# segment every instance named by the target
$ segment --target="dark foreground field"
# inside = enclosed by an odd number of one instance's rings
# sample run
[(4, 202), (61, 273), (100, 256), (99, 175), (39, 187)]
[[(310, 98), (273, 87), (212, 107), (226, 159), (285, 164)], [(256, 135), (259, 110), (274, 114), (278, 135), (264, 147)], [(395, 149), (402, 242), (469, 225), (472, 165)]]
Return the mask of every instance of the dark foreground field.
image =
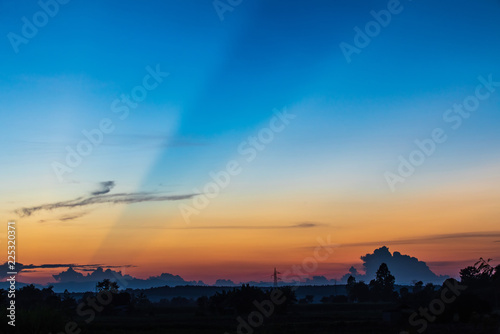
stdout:
[[(79, 294), (66, 291), (62, 294), (55, 293), (52, 286), (40, 289), (30, 284), (15, 291), (15, 309), (8, 310), (10, 304), (7, 291), (0, 289), (0, 317), (4, 319), (0, 326), (0, 333), (43, 334), (79, 334), (88, 333), (103, 334), (154, 333), (253, 334), (328, 333), (405, 334), (409, 333), (446, 334), (500, 334), (500, 266), (493, 268), (483, 261), (462, 270), (460, 282), (451, 278), (444, 281), (442, 285), (424, 284), (421, 280), (412, 286), (396, 286), (386, 264), (382, 263), (374, 280), (367, 284), (350, 276), (345, 286), (293, 286), (259, 287), (247, 285), (228, 288), (187, 287), (175, 288), (166, 287), (142, 290), (120, 289), (117, 283), (106, 279), (97, 283), (95, 291)], [(9, 325), (8, 321), (15, 322), (16, 327)]]
[[(112, 333), (118, 334), (139, 333), (149, 334), (164, 333), (202, 333), (206, 334), (241, 333), (267, 333), (271, 334), (310, 333), (326, 334), (339, 333), (365, 333), (376, 334), (399, 333), (408, 327), (407, 317), (405, 326), (404, 315), (392, 322), (388, 318), (388, 312), (383, 312), (395, 305), (386, 304), (360, 303), (358, 304), (321, 304), (293, 305), (287, 315), (275, 315), (264, 320), (262, 325), (255, 327), (240, 327), (239, 332), (237, 317), (232, 315), (218, 316), (197, 314), (197, 307), (171, 308), (159, 309), (149, 315), (101, 316), (88, 326), (82, 327), (82, 332), (99, 334)], [(469, 333), (473, 334), (486, 333), (496, 334), (500, 332), (498, 328), (498, 318), (478, 319), (470, 323), (429, 324), (424, 332), (429, 334), (440, 333)], [(418, 333), (416, 329), (410, 333)], [(249, 317), (243, 317), (246, 322)]]

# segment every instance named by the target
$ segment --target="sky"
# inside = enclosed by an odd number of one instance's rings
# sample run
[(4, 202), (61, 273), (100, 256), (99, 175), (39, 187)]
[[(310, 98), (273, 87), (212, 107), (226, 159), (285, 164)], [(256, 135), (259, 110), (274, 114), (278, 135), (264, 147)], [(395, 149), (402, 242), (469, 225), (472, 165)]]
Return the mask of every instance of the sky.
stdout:
[[(0, 185), (1, 243), (6, 249), (7, 221), (17, 221), (17, 260), (24, 264), (76, 263), (122, 266), (124, 273), (144, 278), (165, 272), (211, 283), (222, 277), (236, 281), (269, 279), (275, 266), (283, 271), (312, 257), (319, 238), (337, 245), (333, 253), (319, 262), (313, 274), (334, 278), (343, 276), (352, 264), (362, 270), (361, 256), (383, 246), (424, 260), (435, 273), (457, 277), (459, 269), (472, 264), (481, 257), (499, 260), (500, 242), (499, 172), (500, 34), (500, 2), (492, 0), (397, 1), (353, 0), (323, 1), (211, 1), (179, 0), (157, 1), (4, 1), (0, 1), (0, 101)], [(22, 281), (50, 282), (55, 271), (23, 272)]]

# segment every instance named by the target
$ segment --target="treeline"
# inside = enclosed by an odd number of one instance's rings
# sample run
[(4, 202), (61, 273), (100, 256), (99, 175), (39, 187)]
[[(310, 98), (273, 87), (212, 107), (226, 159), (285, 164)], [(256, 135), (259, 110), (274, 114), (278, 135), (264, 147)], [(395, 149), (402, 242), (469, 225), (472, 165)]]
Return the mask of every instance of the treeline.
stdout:
[[(87, 292), (78, 300), (66, 290), (62, 295), (54, 292), (52, 286), (40, 290), (33, 285), (27, 285), (15, 291), (16, 327), (10, 329), (6, 321), (0, 323), (0, 333), (16, 332), (21, 333), (60, 333), (65, 333), (69, 331), (64, 328), (71, 328), (70, 332), (76, 333), (94, 320), (97, 316), (104, 315), (112, 316), (118, 314), (135, 312), (140, 313), (151, 304), (143, 293), (135, 294), (119, 290), (118, 284), (107, 279), (96, 284), (96, 292)], [(6, 290), (0, 288), (0, 317), (7, 319), (6, 310), (10, 300)]]
[[(231, 315), (243, 316), (258, 312), (266, 317), (290, 314), (290, 309), (299, 309), (304, 304), (311, 304), (315, 298), (311, 294), (297, 301), (294, 287), (264, 288), (247, 285), (217, 292), (211, 296), (204, 296), (197, 299), (178, 297), (163, 299), (155, 303), (151, 302), (143, 291), (131, 290), (121, 290), (117, 283), (106, 280), (97, 283), (95, 292), (88, 292), (78, 298), (66, 291), (62, 294), (56, 294), (51, 286), (39, 289), (31, 285), (16, 290), (16, 330), (20, 333), (59, 333), (69, 326), (75, 334), (80, 329), (84, 330), (97, 317), (101, 316), (122, 318), (130, 316), (138, 317), (159, 315), (180, 312), (191, 313), (193, 317), (208, 318)], [(471, 322), (480, 317), (489, 315), (500, 308), (500, 266), (492, 267), (489, 260), (480, 259), (476, 264), (460, 270), (460, 281), (448, 279), (441, 286), (417, 282), (412, 286), (395, 290), (395, 278), (386, 264), (381, 264), (374, 278), (368, 283), (349, 277), (346, 288), (347, 295), (331, 295), (320, 300), (324, 304), (357, 304), (361, 303), (383, 305), (405, 311), (409, 314), (402, 317), (402, 325), (409, 324), (416, 328), (424, 328), (428, 321), (439, 323), (454, 322)], [(0, 317), (6, 319), (9, 300), (6, 290), (0, 290)], [(0, 332), (8, 332), (7, 321), (0, 323)]]
[(381, 264), (374, 279), (367, 283), (363, 281), (358, 281), (352, 276), (348, 278), (347, 289), (347, 296), (334, 296), (326, 297), (320, 300), (324, 303), (386, 303), (393, 306), (391, 312), (387, 312), (389, 320), (401, 327), (423, 332), (431, 323), (438, 324), (464, 323), (491, 329), (498, 328), (499, 322), (498, 312), (500, 303), (500, 265), (494, 267), (490, 265), (489, 261), (482, 258), (472, 266), (468, 266), (460, 271), (460, 282), (452, 278), (446, 280), (441, 286), (429, 283), (425, 285), (422, 281), (417, 282), (411, 287), (403, 287), (396, 293), (394, 284), (395, 278), (390, 272), (386, 264)]
[[(380, 266), (376, 273), (376, 277), (367, 284), (363, 281), (357, 282), (353, 276), (350, 276), (347, 283), (348, 301), (353, 302), (402, 302), (412, 306), (421, 306), (429, 302), (442, 294), (445, 289), (454, 291), (457, 296), (457, 303), (468, 300), (470, 305), (477, 306), (477, 311), (490, 311), (494, 308), (498, 308), (499, 304), (500, 280), (500, 265), (493, 267), (485, 260), (481, 258), (474, 266), (468, 266), (460, 271), (460, 283), (454, 279), (449, 279), (444, 282), (442, 286), (437, 286), (429, 283), (424, 286), (423, 281), (416, 282), (413, 287), (409, 288), (405, 287), (396, 292), (394, 287), (395, 281), (395, 277), (390, 273), (389, 269), (385, 263)], [(328, 297), (322, 302), (329, 302)], [(444, 296), (445, 299), (452, 298)]]
[(254, 311), (264, 304), (273, 309), (272, 314), (282, 314), (286, 313), (290, 305), (294, 304), (297, 300), (295, 293), (291, 287), (270, 288), (266, 289), (247, 285), (227, 291), (218, 292), (214, 295), (210, 297), (205, 296), (198, 298), (197, 302), (198, 308), (198, 314), (233, 315), (243, 315)]

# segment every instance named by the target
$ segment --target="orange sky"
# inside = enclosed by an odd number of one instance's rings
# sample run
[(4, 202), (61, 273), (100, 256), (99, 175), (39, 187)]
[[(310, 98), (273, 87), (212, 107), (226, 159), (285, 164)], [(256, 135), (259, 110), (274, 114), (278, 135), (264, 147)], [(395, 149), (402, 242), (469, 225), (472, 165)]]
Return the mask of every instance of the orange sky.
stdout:
[[(271, 193), (265, 197), (248, 194), (242, 197), (223, 195), (213, 201), (209, 207), (188, 224), (180, 216), (176, 202), (121, 205), (102, 205), (80, 218), (69, 221), (49, 220), (60, 214), (53, 211), (41, 212), (25, 218), (17, 219), (18, 247), (18, 261), (25, 264), (75, 263), (79, 264), (130, 265), (135, 267), (121, 269), (126, 273), (143, 279), (166, 272), (182, 276), (185, 280), (202, 280), (210, 284), (220, 277), (237, 281), (266, 280), (275, 266), (283, 270), (301, 262), (312, 253), (318, 238), (331, 238), (332, 243), (340, 245), (327, 260), (320, 263), (313, 275), (323, 275), (329, 278), (340, 278), (352, 264), (362, 269), (359, 257), (385, 245), (391, 250), (410, 255), (427, 262), (435, 273), (456, 276), (460, 268), (471, 264), (480, 257), (497, 259), (500, 249), (500, 233), (497, 228), (499, 194), (486, 183), (476, 184), (458, 192), (453, 184), (435, 190), (432, 195), (415, 192), (376, 197), (359, 195), (357, 199), (341, 198), (329, 199), (318, 194), (315, 200), (302, 201), (291, 192), (276, 200)], [(50, 275), (62, 270), (43, 270), (43, 273), (30, 273), (22, 276), (40, 282), (50, 281)], [(471, 235), (483, 231), (481, 236)]]

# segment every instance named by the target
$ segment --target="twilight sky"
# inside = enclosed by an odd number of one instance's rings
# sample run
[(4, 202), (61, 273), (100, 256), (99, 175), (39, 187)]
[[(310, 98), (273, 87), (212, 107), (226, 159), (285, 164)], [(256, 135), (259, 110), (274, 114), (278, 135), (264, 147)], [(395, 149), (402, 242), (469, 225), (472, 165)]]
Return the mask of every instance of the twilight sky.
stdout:
[[(126, 273), (140, 278), (167, 272), (210, 283), (219, 278), (239, 280), (268, 280), (274, 266), (283, 271), (311, 256), (319, 238), (341, 245), (312, 274), (333, 278), (343, 276), (351, 265), (361, 265), (359, 257), (383, 245), (426, 261), (434, 272), (453, 276), (480, 257), (499, 259), (500, 246), (500, 154), (498, 148), (500, 141), (500, 2), (454, 0), (382, 1), (342, 0), (335, 1), (221, 0), (215, 9), (212, 0), (124, 1), (62, 1), (47, 15), (36, 1), (0, 1), (1, 60), (0, 65), (0, 170), (0, 221), (18, 221), (18, 261), (27, 264), (71, 263), (127, 266)], [(22, 281), (47, 282), (55, 271), (43, 270), (23, 274)], [(391, 19), (378, 15), (383, 24), (370, 24), (381, 10), (392, 10)], [(222, 186), (214, 187), (211, 179), (218, 173)]]

